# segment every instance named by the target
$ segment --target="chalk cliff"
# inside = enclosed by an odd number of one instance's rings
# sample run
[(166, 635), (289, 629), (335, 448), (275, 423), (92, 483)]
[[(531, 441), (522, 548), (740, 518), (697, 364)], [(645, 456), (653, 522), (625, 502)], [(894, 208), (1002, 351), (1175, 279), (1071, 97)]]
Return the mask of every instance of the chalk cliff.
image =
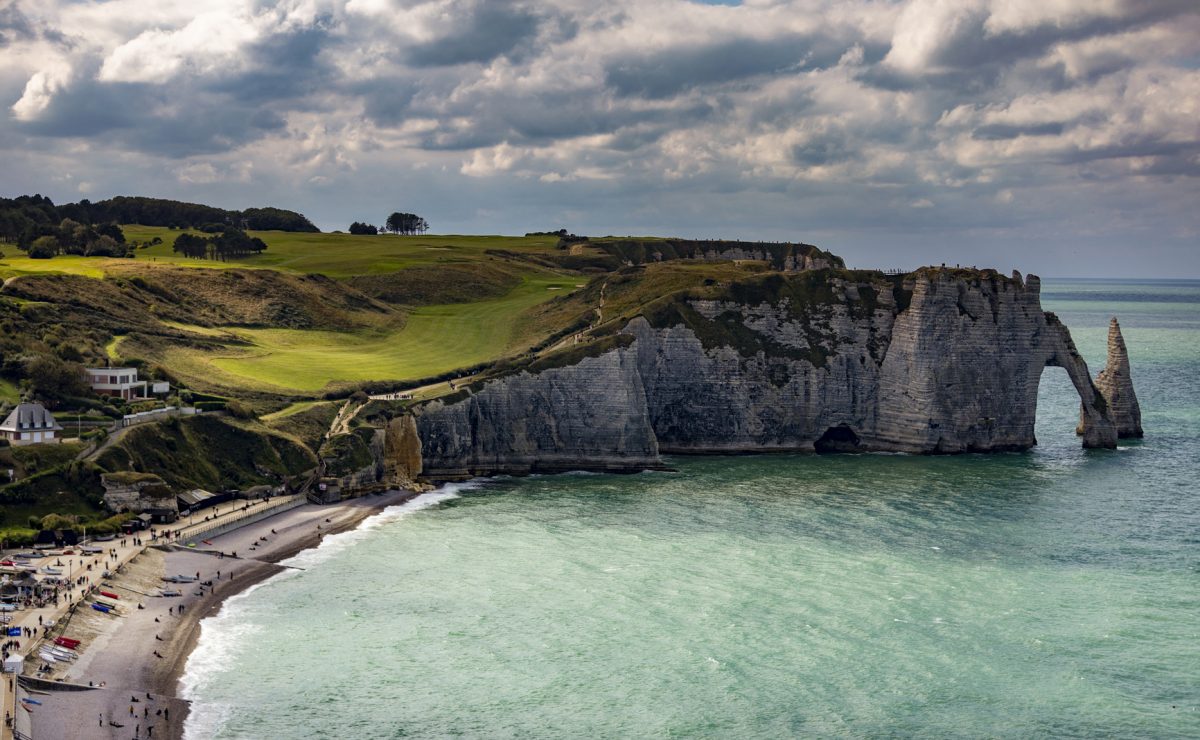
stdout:
[(1080, 429), (1085, 447), (1115, 447), (1118, 433), (1130, 430), (1136, 403), (1117, 330), (1118, 358), (1095, 385), (1064, 324), (1041, 309), (1039, 278), (982, 271), (927, 268), (903, 277), (838, 269), (781, 273), (679, 293), (653, 302), (621, 325), (619, 335), (597, 340), (592, 354), (560, 367), (521, 369), (413, 409), (424, 476), (435, 478), (577, 469), (636, 470), (661, 466), (660, 453), (881, 450), (920, 453), (1020, 450), (1033, 446), (1037, 388), (1045, 366), (1064, 367), (1079, 394), (1082, 407)]
[(1109, 327), (1107, 343), (1107, 365), (1097, 376), (1095, 384), (1107, 402), (1113, 420), (1120, 438), (1139, 438), (1143, 436), (1140, 407), (1133, 388), (1130, 372), (1130, 365), (1126, 347), (1117, 318), (1112, 316)]

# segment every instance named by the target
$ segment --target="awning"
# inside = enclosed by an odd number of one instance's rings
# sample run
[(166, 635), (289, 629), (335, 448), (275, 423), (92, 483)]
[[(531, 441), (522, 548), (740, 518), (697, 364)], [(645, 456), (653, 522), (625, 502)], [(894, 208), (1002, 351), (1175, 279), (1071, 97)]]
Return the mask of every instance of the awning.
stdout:
[(207, 500), (213, 498), (216, 494), (200, 489), (195, 489), (178, 494), (177, 498), (181, 506), (185, 508), (194, 508), (198, 505)]

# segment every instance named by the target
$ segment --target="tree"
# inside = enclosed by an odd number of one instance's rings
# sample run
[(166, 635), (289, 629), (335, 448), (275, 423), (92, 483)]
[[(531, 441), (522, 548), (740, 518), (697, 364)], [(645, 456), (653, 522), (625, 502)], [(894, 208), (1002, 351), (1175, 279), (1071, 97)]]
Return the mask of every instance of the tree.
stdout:
[(349, 233), (355, 235), (377, 235), (379, 231), (377, 227), (373, 225), (356, 221), (351, 224), (349, 228)]
[(173, 248), (174, 252), (180, 253), (189, 258), (202, 259), (206, 256), (208, 248), (208, 240), (190, 233), (183, 233), (176, 237)]
[(428, 224), (423, 218), (411, 213), (406, 213), (394, 212), (387, 218), (386, 225), (387, 230), (397, 234), (412, 234), (425, 233), (429, 228)]
[(25, 364), (25, 373), (29, 381), (30, 388), (36, 396), (51, 399), (86, 396), (91, 392), (82, 366), (76, 363), (64, 361), (53, 355), (37, 354)]
[(42, 236), (35, 239), (29, 247), (29, 256), (34, 259), (49, 259), (60, 253), (60, 245), (58, 239), (53, 236)]

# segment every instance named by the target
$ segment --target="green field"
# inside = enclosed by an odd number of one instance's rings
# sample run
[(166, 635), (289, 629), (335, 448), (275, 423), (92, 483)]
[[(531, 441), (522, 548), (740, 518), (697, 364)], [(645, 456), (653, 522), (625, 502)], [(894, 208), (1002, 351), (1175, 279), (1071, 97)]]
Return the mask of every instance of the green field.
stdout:
[[(121, 227), (129, 240), (145, 242), (157, 236), (163, 239), (163, 244), (137, 250), (137, 261), (201, 267), (233, 267), (268, 268), (300, 274), (321, 273), (334, 278), (395, 272), (410, 266), (487, 259), (486, 250), (495, 249), (534, 253), (552, 250), (558, 241), (556, 237), (465, 236), (449, 235), (402, 236), (398, 235), (357, 236), (345, 234), (281, 232), (277, 231), (247, 232), (267, 242), (268, 248), (263, 254), (225, 262), (190, 259), (175, 254), (172, 250), (175, 238), (182, 232), (159, 227), (128, 225)], [(25, 260), (43, 264), (48, 261)]]
[(162, 244), (136, 250), (136, 257), (123, 259), (69, 256), (60, 256), (47, 260), (32, 259), (12, 246), (0, 261), (0, 278), (37, 274), (62, 273), (98, 278), (133, 265), (148, 267), (163, 265), (217, 269), (228, 268), (265, 268), (300, 274), (319, 273), (334, 277), (390, 273), (412, 266), (489, 259), (485, 252), (490, 249), (535, 253), (554, 249), (557, 237), (460, 236), (454, 235), (401, 236), (397, 235), (355, 236), (344, 234), (259, 231), (248, 232), (268, 243), (268, 250), (262, 254), (223, 262), (186, 258), (173, 252), (174, 239), (184, 231), (137, 225), (123, 225), (122, 229), (129, 241), (147, 242), (157, 236), (163, 240)]
[[(512, 354), (533, 344), (539, 338), (522, 316), (528, 309), (574, 288), (578, 278), (533, 272), (514, 290), (500, 299), (412, 309), (401, 327), (348, 332), (228, 327), (220, 330), (250, 343), (254, 346), (214, 352), (182, 347), (173, 349), (168, 358), (176, 367), (203, 374), (205, 366), (216, 369), (220, 378), (235, 379), (241, 385), (269, 390), (316, 393), (331, 383), (377, 380), (416, 380)], [(199, 332), (211, 335), (215, 330), (196, 326)]]

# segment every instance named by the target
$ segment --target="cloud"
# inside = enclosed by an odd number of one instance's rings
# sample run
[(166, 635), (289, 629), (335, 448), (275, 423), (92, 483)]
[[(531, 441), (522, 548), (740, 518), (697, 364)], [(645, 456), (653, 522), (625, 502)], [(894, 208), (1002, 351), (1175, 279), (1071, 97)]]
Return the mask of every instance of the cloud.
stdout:
[(69, 155), (72, 170), (98, 194), (136, 182), (217, 197), (271, 184), (322, 209), (391, 191), (389, 179), (402, 178), (450, 218), (474, 224), (480, 210), (453, 205), (466, 194), (491, 204), (490, 213), (519, 213), (505, 198), (544, 200), (565, 216), (595, 209), (621, 214), (630, 224), (676, 231), (693, 224), (752, 221), (765, 231), (861, 229), (944, 230), (960, 245), (966, 229), (1035, 230), (1056, 222), (1049, 203), (1103, 202), (1114, 214), (1112, 238), (1158, 223), (1177, 235), (1200, 232), (1187, 196), (1197, 197), (1200, 172), (1200, 8), (1191, 0), (908, 0), (904, 2), (775, 0), (726, 5), (660, 0), (212, 0), (198, 13), (188, 0), (113, 0), (91, 3), (19, 0), (0, 7), (0, 145), (9, 184), (19, 190)]
[(453, 2), (441, 7), (435, 19), (431, 19), (430, 28), (431, 37), (409, 45), (405, 51), (406, 60), (415, 67), (447, 66), (474, 63), (486, 63), (518, 49), (536, 33), (540, 21), (534, 13), (522, 6), (497, 0), (473, 0), (469, 2)]

